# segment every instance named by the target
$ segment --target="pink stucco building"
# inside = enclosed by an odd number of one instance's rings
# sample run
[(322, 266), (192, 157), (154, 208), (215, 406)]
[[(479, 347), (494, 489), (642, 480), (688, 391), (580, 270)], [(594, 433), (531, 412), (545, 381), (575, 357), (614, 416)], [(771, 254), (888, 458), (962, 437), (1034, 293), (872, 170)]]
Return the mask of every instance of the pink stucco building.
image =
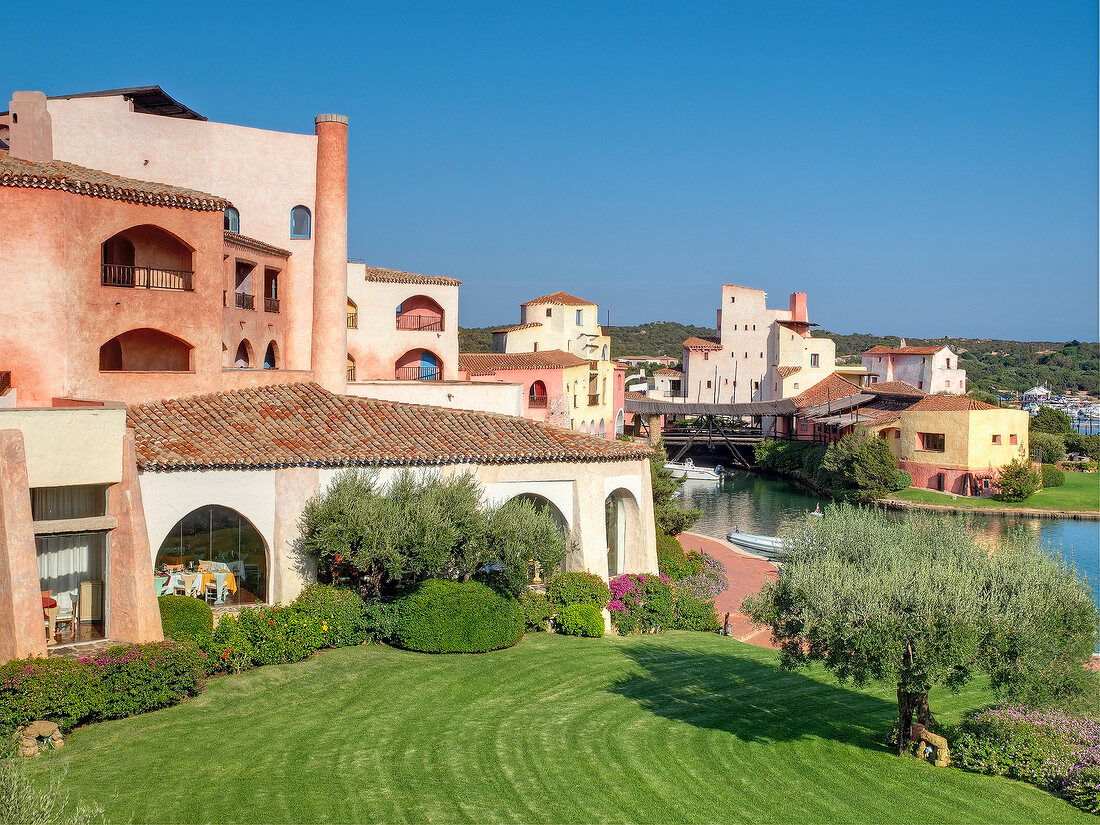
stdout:
[(959, 358), (948, 346), (907, 346), (903, 338), (899, 347), (876, 346), (862, 354), (862, 362), (865, 370), (870, 374), (870, 383), (901, 381), (931, 395), (942, 393), (961, 395), (966, 393), (966, 371), (959, 368)]

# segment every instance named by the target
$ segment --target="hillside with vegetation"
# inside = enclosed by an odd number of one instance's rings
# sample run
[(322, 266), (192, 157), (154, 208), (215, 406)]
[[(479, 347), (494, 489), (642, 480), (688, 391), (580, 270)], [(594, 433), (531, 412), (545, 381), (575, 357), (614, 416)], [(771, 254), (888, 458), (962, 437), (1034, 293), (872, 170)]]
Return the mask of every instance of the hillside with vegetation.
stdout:
[[(966, 370), (969, 388), (986, 392), (993, 390), (1020, 393), (1040, 384), (1047, 384), (1055, 393), (1074, 392), (1100, 393), (1100, 344), (1093, 342), (1056, 342), (1048, 341), (1030, 342), (952, 337), (929, 339), (906, 337), (906, 343), (915, 346), (948, 345), (960, 356), (960, 367)], [(661, 356), (679, 358), (682, 354), (682, 341), (691, 336), (717, 336), (717, 329), (665, 321), (658, 321), (634, 326), (613, 326), (609, 328), (614, 356)], [(843, 363), (858, 363), (860, 354), (875, 345), (897, 346), (901, 340), (899, 336), (866, 334), (840, 334), (816, 329), (813, 334), (818, 337), (830, 337), (835, 341), (838, 358)], [(461, 352), (489, 352), (491, 347), (491, 330), (500, 327), (462, 328), (460, 342)]]

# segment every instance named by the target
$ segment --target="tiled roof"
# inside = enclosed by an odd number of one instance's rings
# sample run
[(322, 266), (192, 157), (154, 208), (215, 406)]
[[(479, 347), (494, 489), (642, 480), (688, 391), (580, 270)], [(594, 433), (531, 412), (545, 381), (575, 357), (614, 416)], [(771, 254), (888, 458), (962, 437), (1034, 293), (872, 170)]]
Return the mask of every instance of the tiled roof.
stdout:
[(528, 323), (520, 324), (498, 329), (492, 330), (492, 334), (500, 333), (504, 333), (543, 326), (540, 322), (530, 322)]
[(661, 368), (663, 369), (656, 370), (654, 374), (657, 375), (670, 375), (679, 376), (683, 375), (682, 371), (669, 368)]
[(903, 381), (888, 381), (874, 383), (864, 389), (868, 391), (877, 394), (894, 395), (916, 397), (922, 397), (927, 394), (919, 389)]
[(683, 347), (689, 349), (720, 349), (721, 345), (720, 340), (716, 338), (693, 336), (686, 339), (683, 343)]
[(919, 346), (889, 347), (878, 345), (862, 353), (866, 355), (870, 354), (875, 355), (887, 354), (910, 355), (933, 355), (941, 351), (946, 346)]
[(459, 355), (459, 368), (473, 375), (488, 375), (500, 370), (560, 369), (588, 364), (586, 360), (578, 356), (559, 350), (518, 353), (465, 353)]
[(207, 211), (221, 211), (232, 204), (226, 199), (195, 190), (159, 183), (131, 179), (61, 161), (36, 162), (14, 158), (4, 151), (0, 156), (0, 186), (61, 190), (75, 194), (152, 205)]
[(801, 367), (797, 366), (781, 366), (776, 368), (777, 374), (782, 378), (787, 378), (801, 371)]
[(861, 388), (833, 373), (824, 379), (791, 399), (801, 409), (825, 404), (831, 400), (837, 400), (862, 393)]
[(350, 465), (434, 465), (456, 463), (584, 462), (628, 460), (646, 457), (651, 451), (643, 446), (591, 436), (514, 417), (335, 395), (312, 383), (260, 387), (134, 406), (128, 410), (128, 421), (135, 429), (138, 468), (144, 471), (171, 470), (272, 468), (295, 466), (336, 467)]
[(225, 242), (240, 246), (265, 253), (287, 258), (291, 255), (290, 251), (263, 242), (231, 231), (226, 230), (224, 233)]
[(524, 302), (521, 306), (548, 304), (552, 304), (578, 306), (595, 306), (592, 302), (580, 298), (561, 291), (557, 292)]
[(648, 400), (648, 396), (644, 392), (630, 391), (626, 391), (623, 398), (638, 401), (644, 401)]
[(394, 283), (421, 285), (454, 286), (459, 286), (462, 282), (451, 277), (425, 275), (405, 272), (389, 269), (367, 266), (365, 270), (365, 280), (371, 282)]
[(908, 411), (970, 411), (992, 409), (1000, 409), (993, 405), (965, 396), (947, 396), (936, 395), (924, 397), (908, 408)]

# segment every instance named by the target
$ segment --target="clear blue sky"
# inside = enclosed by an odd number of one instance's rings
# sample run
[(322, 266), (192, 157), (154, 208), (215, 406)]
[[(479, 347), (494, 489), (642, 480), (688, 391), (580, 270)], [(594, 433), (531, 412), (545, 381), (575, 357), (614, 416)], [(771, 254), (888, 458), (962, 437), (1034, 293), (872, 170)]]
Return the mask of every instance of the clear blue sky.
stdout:
[(808, 292), (811, 319), (835, 331), (1097, 341), (1097, 9), (1091, 2), (735, 2), (418, 3), (390, 2), (95, 4), (17, 4), (7, 9), (0, 89), (38, 89), (50, 95), (154, 83), (213, 120), (310, 133), (314, 113), (337, 111), (351, 117), (350, 254), (376, 265), (461, 278), (461, 323), (468, 326), (515, 321), (520, 301), (561, 288), (610, 308), (612, 324), (667, 320), (712, 325), (723, 281), (764, 288), (777, 307), (795, 290)]

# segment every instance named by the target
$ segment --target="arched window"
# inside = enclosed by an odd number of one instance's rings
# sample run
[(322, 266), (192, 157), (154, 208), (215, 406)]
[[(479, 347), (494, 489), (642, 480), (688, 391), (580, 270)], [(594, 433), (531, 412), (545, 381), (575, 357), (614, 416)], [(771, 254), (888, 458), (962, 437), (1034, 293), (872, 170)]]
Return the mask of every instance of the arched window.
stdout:
[(620, 488), (605, 499), (605, 519), (608, 575), (610, 577), (626, 572), (629, 565), (637, 569), (633, 560), (644, 539), (638, 526), (641, 522), (639, 508), (632, 494)]
[(357, 305), (349, 297), (347, 300), (347, 329), (358, 329), (358, 318)]
[(607, 345), (604, 345), (602, 349), (602, 356), (601, 360), (605, 361), (609, 359), (609, 349)]
[[(184, 584), (183, 578), (186, 574), (202, 597), (216, 603), (243, 604), (264, 603), (267, 596), (267, 549), (264, 539), (252, 524), (238, 512), (227, 507), (209, 504), (192, 511), (176, 524), (162, 542), (157, 552), (155, 569), (169, 577), (167, 583), (161, 575), (156, 583), (174, 589)], [(218, 588), (218, 573), (228, 573), (221, 577), (222, 589)], [(200, 581), (191, 577), (196, 573), (202, 576)]]
[(237, 368), (249, 368), (253, 361), (253, 350), (249, 342), (245, 339), (240, 342), (235, 354), (233, 366)]
[(534, 408), (545, 408), (547, 405), (547, 394), (545, 382), (540, 381), (535, 381), (531, 386), (529, 392), (529, 407)]
[(237, 209), (231, 206), (224, 209), (224, 230), (239, 233), (240, 229), (239, 224), (239, 213)]
[(599, 437), (606, 438), (606, 424), (604, 419), (601, 419), (598, 426), (598, 433)]
[(266, 369), (276, 369), (278, 365), (277, 358), (276, 344), (273, 340), (269, 344), (266, 350), (264, 359), (263, 368)]
[(137, 225), (118, 233), (103, 241), (101, 251), (101, 285), (115, 287), (179, 290), (189, 291), (193, 290), (194, 264), (194, 250), (177, 236), (155, 225)]
[(350, 354), (347, 355), (346, 374), (346, 380), (353, 383), (356, 379), (356, 372), (355, 361)]
[(408, 351), (398, 359), (395, 365), (395, 380), (443, 380), (443, 364), (436, 354), (423, 348)]
[(396, 329), (401, 330), (424, 331), (440, 332), (444, 330), (444, 312), (441, 306), (434, 300), (427, 296), (421, 295), (415, 295), (404, 300), (396, 307)]
[(291, 238), (307, 239), (311, 237), (311, 214), (309, 209), (301, 204), (293, 208), (291, 212)]
[(100, 348), (100, 371), (171, 372), (187, 372), (191, 370), (191, 355), (193, 347), (185, 341), (162, 331), (148, 328), (126, 331), (104, 343)]

